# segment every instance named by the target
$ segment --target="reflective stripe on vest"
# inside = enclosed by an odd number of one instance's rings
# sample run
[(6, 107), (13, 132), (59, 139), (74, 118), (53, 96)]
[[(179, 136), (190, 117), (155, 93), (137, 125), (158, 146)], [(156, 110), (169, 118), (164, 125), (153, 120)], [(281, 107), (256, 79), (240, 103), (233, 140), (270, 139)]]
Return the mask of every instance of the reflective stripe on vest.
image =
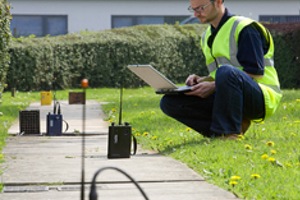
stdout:
[[(240, 17), (236, 19), (231, 30), (229, 42), (230, 46), (230, 60), (229, 60), (225, 57), (220, 57), (216, 58), (216, 61), (217, 63), (213, 62), (207, 66), (210, 73), (217, 69), (220, 65), (228, 65), (237, 66), (241, 66), (236, 56), (236, 52), (238, 52), (238, 46), (235, 39), (235, 33), (239, 23), (246, 18)], [(273, 59), (268, 58), (264, 58), (264, 66), (274, 66), (274, 62)], [(202, 42), (204, 43), (205, 41), (206, 31), (202, 36)], [(218, 62), (219, 66), (217, 66), (217, 64)]]

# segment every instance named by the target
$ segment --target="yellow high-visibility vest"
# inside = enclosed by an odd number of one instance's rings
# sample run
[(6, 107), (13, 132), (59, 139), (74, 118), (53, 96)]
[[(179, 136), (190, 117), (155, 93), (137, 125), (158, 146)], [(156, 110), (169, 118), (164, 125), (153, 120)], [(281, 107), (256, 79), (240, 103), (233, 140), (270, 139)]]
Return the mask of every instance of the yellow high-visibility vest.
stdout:
[(206, 64), (211, 77), (215, 78), (216, 69), (224, 65), (230, 65), (236, 67), (241, 70), (243, 69), (237, 58), (238, 48), (238, 40), (240, 32), (248, 25), (255, 23), (260, 28), (266, 39), (269, 45), (268, 52), (264, 56), (264, 73), (263, 77), (259, 79), (255, 79), (261, 88), (264, 96), (265, 106), (265, 118), (271, 116), (276, 110), (279, 104), (282, 97), (282, 93), (280, 89), (280, 85), (277, 73), (274, 67), (274, 63), (273, 59), (274, 53), (274, 43), (272, 37), (270, 33), (264, 26), (257, 22), (251, 19), (239, 16), (233, 16), (223, 25), (217, 34), (215, 38), (211, 48), (208, 45), (208, 40), (211, 35), (211, 27), (209, 26), (202, 36), (201, 43), (202, 49), (206, 59)]

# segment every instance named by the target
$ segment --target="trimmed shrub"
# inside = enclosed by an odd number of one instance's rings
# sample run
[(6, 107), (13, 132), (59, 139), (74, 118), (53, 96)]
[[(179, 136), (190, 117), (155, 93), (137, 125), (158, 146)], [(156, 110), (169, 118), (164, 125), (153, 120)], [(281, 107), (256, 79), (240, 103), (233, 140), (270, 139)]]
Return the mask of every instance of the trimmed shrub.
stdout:
[(202, 32), (205, 27), (200, 25), (196, 26), (162, 25), (150, 25), (148, 26), (138, 26), (118, 29), (114, 29), (100, 32), (83, 32), (79, 34), (72, 34), (63, 36), (39, 38), (30, 37), (28, 38), (18, 38), (14, 39), (10, 50), (11, 58), (11, 66), (8, 77), (9, 87), (14, 87), (21, 91), (36, 90), (60, 89), (78, 87), (82, 78), (88, 78), (90, 87), (117, 87), (122, 81), (125, 87), (136, 87), (145, 84), (125, 67), (129, 64), (151, 64), (163, 72), (176, 82), (183, 82), (190, 71), (200, 74), (207, 74), (202, 53), (199, 47), (201, 34), (196, 34), (197, 31)]
[(10, 7), (7, 1), (8, 0), (0, 0), (0, 100), (1, 98), (1, 93), (3, 90), (5, 86), (5, 82), (10, 59), (8, 51), (11, 34), (10, 31), (10, 22), (11, 18), (10, 11)]

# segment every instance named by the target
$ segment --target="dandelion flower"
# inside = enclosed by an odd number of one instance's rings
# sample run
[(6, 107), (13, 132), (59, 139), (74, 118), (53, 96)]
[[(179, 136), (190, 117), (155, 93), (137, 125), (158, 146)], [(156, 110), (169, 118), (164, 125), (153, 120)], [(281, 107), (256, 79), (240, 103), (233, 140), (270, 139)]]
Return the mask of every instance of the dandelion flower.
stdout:
[(252, 150), (253, 149), (251, 145), (247, 144), (245, 145), (245, 149), (250, 150)]
[(260, 157), (265, 160), (268, 159), (269, 156), (266, 154), (264, 154)]
[(252, 173), (251, 178), (256, 179), (258, 179), (262, 177), (258, 174), (253, 174)]
[(241, 179), (241, 177), (239, 176), (234, 175), (236, 176), (231, 176), (230, 179), (230, 181), (237, 181)]
[(158, 137), (156, 136), (152, 136), (151, 139), (153, 140), (157, 140)]
[(275, 146), (275, 143), (273, 141), (269, 141), (266, 143), (268, 146), (273, 146), (271, 147)]
[(271, 150), (271, 154), (276, 154), (278, 152), (275, 150)]
[(238, 184), (238, 182), (236, 181), (230, 181), (229, 184), (230, 185), (234, 187), (234, 186)]
[(268, 161), (272, 163), (275, 163), (276, 161), (276, 159), (272, 157), (268, 158)]
[(189, 132), (192, 130), (192, 129), (188, 127), (187, 129), (186, 127), (186, 131)]
[(139, 136), (140, 136), (142, 135), (138, 132), (134, 135), (138, 137)]
[(149, 134), (149, 132), (145, 132), (144, 131), (143, 136), (148, 136)]
[(245, 138), (245, 136), (240, 134), (239, 136), (238, 134), (238, 140), (244, 140)]

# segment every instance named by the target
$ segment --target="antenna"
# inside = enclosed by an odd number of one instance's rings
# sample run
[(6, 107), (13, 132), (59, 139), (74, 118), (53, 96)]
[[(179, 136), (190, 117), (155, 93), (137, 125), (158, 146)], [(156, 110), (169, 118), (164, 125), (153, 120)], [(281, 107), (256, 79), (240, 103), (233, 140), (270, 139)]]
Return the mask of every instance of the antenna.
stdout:
[[(85, 192), (85, 161), (84, 163), (85, 155), (85, 130), (86, 112), (86, 100), (84, 99), (83, 107), (82, 120), (82, 165), (81, 182), (81, 200), (84, 200)], [(87, 79), (83, 79), (81, 82), (81, 85), (83, 89), (84, 97), (85, 99), (86, 97), (86, 89), (88, 86), (88, 81)]]
[(123, 97), (123, 82), (121, 83), (120, 92), (120, 101), (119, 116), (119, 125), (122, 125), (122, 106), (123, 102), (122, 104), (123, 99), (122, 101)]

